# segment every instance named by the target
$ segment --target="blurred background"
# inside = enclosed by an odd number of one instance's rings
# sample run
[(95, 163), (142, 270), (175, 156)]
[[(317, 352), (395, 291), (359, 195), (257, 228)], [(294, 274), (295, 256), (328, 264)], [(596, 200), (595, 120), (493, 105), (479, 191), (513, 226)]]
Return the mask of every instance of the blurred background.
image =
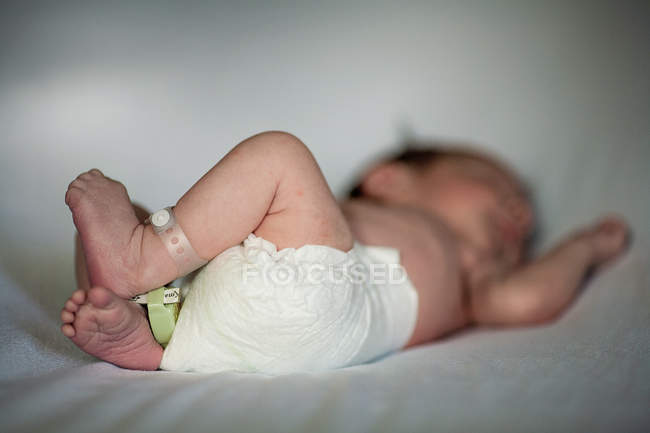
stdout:
[(617, 211), (629, 218), (638, 239), (650, 235), (650, 7), (648, 2), (489, 1), (365, 2), (192, 2), (133, 1), (2, 2), (0, 24), (0, 244), (0, 262), (4, 272), (41, 303), (47, 314), (57, 321), (59, 307), (73, 287), (72, 254), (73, 223), (63, 200), (68, 183), (78, 174), (94, 166), (126, 184), (132, 198), (153, 210), (171, 204), (238, 141), (266, 129), (283, 129), (297, 135), (312, 149), (335, 193), (342, 194), (364, 164), (406, 136), (471, 143), (496, 153), (515, 166), (530, 184), (540, 204), (541, 249), (578, 224), (587, 223), (603, 212)]

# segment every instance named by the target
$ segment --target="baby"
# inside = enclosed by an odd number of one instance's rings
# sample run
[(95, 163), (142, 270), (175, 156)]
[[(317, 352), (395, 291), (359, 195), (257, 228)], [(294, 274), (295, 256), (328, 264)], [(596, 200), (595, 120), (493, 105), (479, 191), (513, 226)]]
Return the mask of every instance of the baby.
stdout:
[[(299, 139), (287, 133), (272, 131), (254, 135), (236, 146), (180, 198), (173, 211), (177, 222), (200, 260), (213, 260), (201, 273), (220, 260), (240, 258), (253, 246), (273, 258), (314, 247), (354, 264), (399, 260), (409, 278), (388, 298), (383, 296), (391, 290), (367, 283), (359, 287), (366, 299), (375, 300), (379, 313), (367, 314), (360, 319), (365, 333), (380, 339), (385, 332), (393, 339), (377, 343), (363, 358), (355, 355), (360, 349), (351, 348), (343, 365), (363, 362), (393, 350), (427, 343), (470, 325), (520, 326), (545, 322), (558, 316), (571, 302), (585, 276), (620, 254), (626, 246), (627, 228), (622, 220), (611, 217), (578, 231), (537, 260), (525, 261), (525, 245), (534, 225), (533, 210), (525, 190), (513, 173), (501, 164), (477, 153), (454, 150), (410, 150), (370, 167), (348, 199), (338, 204), (309, 150)], [(193, 317), (183, 309), (171, 343), (165, 350), (154, 338), (144, 309), (128, 299), (173, 281), (188, 270), (178, 265), (151, 224), (143, 224), (146, 214), (132, 205), (124, 186), (94, 169), (75, 178), (65, 195), (80, 237), (83, 255), (78, 254), (78, 289), (69, 297), (62, 311), (62, 332), (85, 352), (124, 368), (158, 370), (183, 322), (190, 323)], [(383, 261), (367, 246), (383, 246), (400, 252)], [(392, 325), (373, 328), (373, 321), (386, 320)], [(269, 327), (268, 338), (272, 340), (275, 328)], [(328, 347), (339, 342), (327, 341)]]

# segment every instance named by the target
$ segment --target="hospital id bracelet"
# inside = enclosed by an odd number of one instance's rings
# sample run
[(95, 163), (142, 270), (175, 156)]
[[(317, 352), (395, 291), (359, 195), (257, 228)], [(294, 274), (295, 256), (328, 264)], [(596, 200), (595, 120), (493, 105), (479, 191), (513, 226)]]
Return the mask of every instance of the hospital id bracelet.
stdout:
[(145, 221), (145, 224), (151, 224), (154, 232), (159, 236), (177, 267), (178, 276), (183, 276), (200, 267), (206, 264), (207, 260), (202, 259), (196, 252), (176, 219), (173, 207), (167, 207), (157, 211), (149, 216)]
[(155, 339), (160, 344), (165, 347), (171, 338), (177, 321), (180, 308), (180, 289), (176, 288), (163, 286), (147, 293), (133, 297), (131, 301), (138, 303), (147, 305), (148, 314), (150, 326)]

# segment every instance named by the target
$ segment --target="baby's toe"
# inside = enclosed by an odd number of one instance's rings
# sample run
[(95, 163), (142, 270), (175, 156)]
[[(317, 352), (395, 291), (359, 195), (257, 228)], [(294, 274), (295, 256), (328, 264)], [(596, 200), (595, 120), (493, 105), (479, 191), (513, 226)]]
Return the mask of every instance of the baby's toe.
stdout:
[(78, 176), (76, 180), (83, 184), (87, 187), (92, 187), (92, 184), (98, 181), (107, 179), (105, 175), (97, 168), (93, 168), (88, 171), (83, 173)]
[(78, 311), (79, 307), (79, 305), (70, 299), (68, 299), (65, 304), (64, 307), (65, 310), (72, 313)]
[(61, 319), (64, 324), (71, 323), (73, 322), (75, 317), (74, 313), (71, 312), (66, 310), (67, 309), (63, 309), (61, 312)]
[(84, 181), (92, 180), (95, 177), (99, 174), (101, 174), (101, 172), (97, 169), (92, 169), (79, 175), (77, 179)]
[(73, 208), (77, 206), (81, 200), (85, 190), (81, 185), (82, 184), (75, 179), (69, 186), (66, 192), (65, 197), (65, 202), (69, 207)]
[(92, 287), (88, 292), (88, 300), (94, 307), (101, 308), (108, 308), (113, 300), (115, 296), (108, 289), (101, 287)]
[(84, 303), (86, 299), (86, 292), (83, 290), (77, 290), (71, 295), (70, 300), (72, 301), (78, 305), (80, 305)]
[(75, 207), (79, 202), (84, 194), (90, 186), (89, 183), (99, 177), (104, 177), (101, 171), (97, 169), (91, 169), (90, 171), (82, 173), (70, 183), (66, 192), (65, 201), (68, 206)]
[(64, 335), (69, 338), (74, 337), (76, 333), (74, 327), (70, 324), (64, 324), (61, 326), (61, 330)]

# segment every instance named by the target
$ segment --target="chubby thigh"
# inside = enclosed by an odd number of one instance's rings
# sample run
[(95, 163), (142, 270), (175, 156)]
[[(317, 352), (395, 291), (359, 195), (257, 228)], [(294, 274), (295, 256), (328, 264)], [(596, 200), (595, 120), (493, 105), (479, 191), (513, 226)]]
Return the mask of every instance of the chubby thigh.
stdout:
[(274, 244), (251, 234), (243, 244), (226, 250), (205, 267), (193, 280), (174, 333), (164, 353), (161, 368), (170, 370), (211, 372), (228, 370), (251, 371), (275, 374), (299, 371), (317, 371), (366, 362), (405, 345), (413, 331), (417, 312), (417, 295), (409, 280), (396, 273), (394, 281), (382, 272), (376, 280), (371, 273), (380, 265), (394, 262), (397, 256), (356, 244), (347, 252), (326, 246), (314, 245), (278, 250)]

